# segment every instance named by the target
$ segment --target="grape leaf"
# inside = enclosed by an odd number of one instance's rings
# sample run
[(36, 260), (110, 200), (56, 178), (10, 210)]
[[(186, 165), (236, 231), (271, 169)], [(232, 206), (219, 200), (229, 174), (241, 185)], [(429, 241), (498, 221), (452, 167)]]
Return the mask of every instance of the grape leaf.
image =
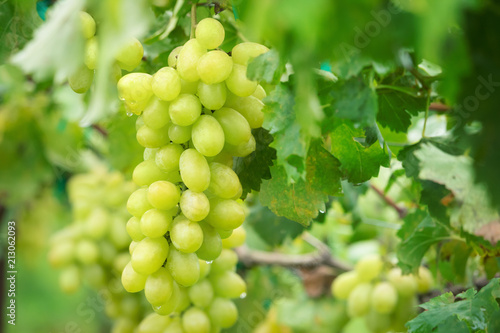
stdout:
[(387, 89), (377, 89), (378, 101), (378, 109), (377, 120), (382, 126), (387, 127), (396, 132), (406, 132), (411, 124), (411, 117), (417, 115), (419, 111), (425, 111), (427, 102), (425, 97), (417, 97), (412, 95), (411, 92), (407, 93), (391, 89)]
[(448, 318), (456, 316), (474, 331), (479, 330), (485, 330), (492, 316), (500, 308), (494, 295), (500, 291), (500, 279), (496, 278), (491, 280), (488, 284), (478, 292), (471, 289), (456, 296), (464, 300), (455, 301), (452, 293), (447, 293), (434, 298), (420, 306), (426, 310), (405, 325), (410, 333), (425, 333), (430, 332), (437, 327), (448, 320)]
[(249, 62), (247, 69), (247, 77), (252, 80), (260, 81), (264, 81), (270, 83), (279, 81), (280, 78), (283, 71), (283, 66), (280, 65), (280, 60), (278, 52), (275, 50), (272, 50), (260, 55)]
[(316, 141), (311, 144), (306, 162), (306, 178), (313, 188), (318, 189), (324, 193), (332, 196), (336, 196), (342, 193), (340, 162), (317, 141)]
[(432, 332), (437, 333), (447, 333), (451, 332), (456, 333), (469, 333), (471, 332), (466, 323), (462, 321), (456, 316), (449, 316), (444, 322), (440, 323), (438, 327)]

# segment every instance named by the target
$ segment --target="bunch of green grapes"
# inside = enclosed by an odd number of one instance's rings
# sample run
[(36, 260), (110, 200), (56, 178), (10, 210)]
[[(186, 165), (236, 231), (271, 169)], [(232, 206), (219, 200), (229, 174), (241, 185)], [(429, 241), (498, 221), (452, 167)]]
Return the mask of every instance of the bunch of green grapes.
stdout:
[(347, 312), (350, 318), (364, 317), (367, 328), (376, 333), (406, 330), (404, 326), (406, 322), (416, 315), (417, 293), (427, 292), (433, 284), (433, 277), (429, 270), (423, 266), (419, 267), (418, 275), (402, 275), (401, 269), (393, 268), (385, 274), (383, 274), (384, 263), (379, 255), (369, 255), (358, 261), (354, 270), (339, 275), (332, 283), (332, 293), (337, 299), (346, 300)]
[(128, 218), (128, 214), (124, 207), (129, 196), (136, 188), (132, 182), (126, 181), (120, 172), (108, 172), (103, 169), (98, 168), (89, 173), (76, 175), (68, 181), (68, 195), (72, 206), (73, 220), (72, 224), (61, 230), (52, 237), (50, 244), (49, 261), (54, 268), (61, 269), (59, 280), (60, 288), (67, 293), (75, 293), (84, 282), (98, 292), (103, 298), (107, 315), (111, 318), (115, 319), (112, 333), (132, 333), (144, 314), (143, 299), (138, 295), (132, 295), (126, 292), (120, 282), (120, 275), (130, 258), (128, 247), (130, 242), (125, 225)]
[[(126, 228), (133, 241), (130, 247), (132, 259), (122, 273), (122, 283), (129, 292), (145, 291), (146, 297), (157, 313), (165, 315), (173, 312), (182, 313), (181, 318), (196, 316), (205, 327), (207, 315), (208, 299), (186, 310), (187, 302), (182, 302), (182, 294), (190, 288), (196, 290), (213, 289), (215, 308), (228, 308), (227, 313), (233, 313), (232, 303), (225, 298), (239, 297), (246, 290), (244, 282), (233, 270), (237, 258), (233, 251), (223, 250), (223, 240), (231, 236), (234, 230), (241, 226), (245, 218), (245, 210), (241, 200), (242, 186), (232, 166), (234, 156), (247, 156), (256, 149), (256, 143), (251, 130), (261, 126), (263, 121), (262, 101), (266, 93), (259, 84), (246, 78), (246, 65), (250, 59), (269, 50), (264, 46), (254, 43), (243, 43), (233, 47), (232, 56), (216, 48), (223, 42), (225, 33), (222, 25), (215, 19), (208, 18), (199, 22), (194, 38), (172, 51), (168, 59), (169, 66), (160, 69), (153, 76), (145, 73), (133, 73), (123, 76), (118, 83), (118, 91), (128, 113), (140, 115), (137, 122), (137, 141), (145, 147), (144, 160), (133, 171), (133, 180), (140, 188), (131, 195), (126, 206), (132, 216)], [(229, 321), (220, 321), (215, 316), (211, 322), (220, 327), (227, 327)], [(201, 329), (189, 328), (182, 319), (185, 332), (205, 332)], [(218, 261), (223, 261), (224, 270), (218, 268)]]
[[(92, 16), (86, 12), (81, 11), (80, 14), (80, 23), (82, 35), (86, 40), (84, 54), (84, 63), (68, 78), (68, 82), (73, 91), (81, 94), (86, 92), (91, 87), (96, 69), (98, 64), (98, 58), (99, 40), (96, 34), (96, 23)], [(112, 76), (116, 83), (122, 77), (122, 70), (131, 71), (135, 69), (141, 62), (144, 52), (142, 44), (136, 38), (130, 38), (121, 50), (115, 57), (115, 62), (112, 69)]]

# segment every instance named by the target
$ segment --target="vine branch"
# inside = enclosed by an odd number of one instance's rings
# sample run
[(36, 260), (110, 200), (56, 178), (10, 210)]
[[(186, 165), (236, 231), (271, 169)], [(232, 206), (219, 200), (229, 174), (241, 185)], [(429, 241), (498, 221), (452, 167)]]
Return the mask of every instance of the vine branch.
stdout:
[(399, 218), (403, 219), (407, 214), (408, 212), (406, 208), (398, 206), (393, 200), (389, 197), (380, 189), (374, 185), (370, 183), (370, 187), (390, 206), (395, 209), (399, 216)]

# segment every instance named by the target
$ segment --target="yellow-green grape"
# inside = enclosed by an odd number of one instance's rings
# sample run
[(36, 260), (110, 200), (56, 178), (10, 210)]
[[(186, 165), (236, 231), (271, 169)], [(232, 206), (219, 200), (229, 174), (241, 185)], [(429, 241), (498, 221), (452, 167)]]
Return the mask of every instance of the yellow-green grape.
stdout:
[(372, 280), (379, 275), (383, 267), (383, 262), (379, 254), (371, 254), (360, 259), (356, 264), (355, 269), (358, 274), (358, 278), (363, 282), (368, 282)]
[(143, 234), (142, 233), (140, 225), (140, 221), (137, 217), (133, 216), (128, 221), (126, 225), (126, 228), (127, 232), (132, 239), (133, 241), (137, 241), (137, 242), (145, 238), (145, 235)]
[(164, 67), (159, 70), (153, 75), (152, 86), (153, 93), (159, 98), (165, 101), (171, 101), (178, 97), (181, 91), (181, 83), (180, 78), (177, 72), (174, 68), (170, 67)]
[(222, 164), (232, 168), (233, 164), (233, 156), (229, 153), (223, 150), (217, 155), (208, 159), (207, 160), (211, 162), (214, 162)]
[(114, 320), (112, 328), (110, 333), (134, 333), (134, 332), (133, 328), (136, 326), (136, 322), (130, 318), (128, 317), (120, 316)]
[(387, 277), (388, 281), (393, 285), (401, 296), (406, 297), (413, 296), (416, 292), (418, 287), (417, 282), (412, 275), (402, 275), (402, 272), (400, 268), (394, 268), (389, 271)]
[(143, 275), (136, 272), (133, 268), (131, 262), (129, 262), (122, 271), (121, 280), (123, 286), (126, 291), (132, 293), (138, 292), (144, 289), (147, 278), (147, 275)]
[(225, 165), (220, 163), (213, 162), (209, 164), (210, 170), (210, 183), (208, 189), (211, 193), (221, 198), (226, 199), (234, 198), (241, 190), (241, 184), (237, 175), (231, 168)]
[(243, 42), (245, 43), (240, 43), (233, 47), (231, 54), (233, 59), (234, 63), (246, 66), (248, 65), (249, 60), (269, 51), (269, 49), (265, 46), (257, 43), (251, 42)]
[(172, 321), (172, 318), (168, 316), (163, 316), (153, 312), (144, 318), (141, 322), (137, 328), (137, 333), (154, 333), (163, 332)]
[(417, 289), (418, 293), (425, 293), (429, 291), (433, 285), (434, 284), (434, 280), (431, 272), (426, 267), (422, 266), (419, 267), (418, 275), (416, 276), (415, 276), (417, 283)]
[(201, 45), (207, 49), (214, 49), (220, 46), (224, 40), (225, 34), (224, 28), (220, 22), (212, 18), (205, 18), (198, 23), (196, 27), (195, 34), (196, 40), (198, 40)]
[(212, 115), (201, 115), (194, 124), (192, 128), (191, 138), (194, 146), (198, 152), (205, 156), (214, 156), (220, 153), (224, 146), (225, 135), (223, 129), (218, 121)]
[(172, 223), (172, 216), (168, 212), (156, 209), (150, 209), (143, 214), (140, 220), (140, 226), (142, 234), (146, 236), (151, 238), (155, 238), (163, 236), (169, 230)]
[(181, 194), (179, 205), (183, 214), (191, 221), (200, 221), (204, 219), (208, 215), (210, 208), (209, 200), (203, 192), (194, 192), (188, 189)]
[(116, 57), (116, 59), (120, 67), (128, 71), (134, 70), (141, 62), (142, 58), (144, 54), (144, 50), (142, 45), (138, 39), (134, 38), (130, 38), (121, 50)]
[(193, 253), (199, 249), (203, 241), (203, 232), (199, 224), (195, 222), (190, 221), (184, 215), (178, 215), (174, 220), (170, 232), (170, 236), (172, 243), (178, 251), (185, 253)]
[(209, 224), (218, 229), (229, 230), (235, 229), (242, 225), (245, 218), (245, 212), (243, 207), (239, 203), (234, 200), (226, 199), (211, 199), (210, 202), (210, 211), (205, 220)]
[(214, 295), (213, 288), (211, 284), (207, 279), (204, 279), (199, 281), (195, 284), (193, 286), (189, 287), (188, 294), (190, 300), (194, 305), (198, 307), (203, 308), (207, 307), (212, 302)]
[(112, 262), (113, 269), (117, 272), (123, 272), (123, 271), (128, 263), (130, 262), (131, 256), (129, 253), (125, 252), (121, 252), (116, 255)]
[(256, 81), (249, 80), (246, 75), (247, 70), (246, 66), (240, 65), (235, 63), (233, 65), (232, 72), (226, 80), (226, 84), (229, 90), (234, 94), (241, 97), (251, 96), (255, 91), (258, 84), (258, 82)]
[(179, 170), (179, 163), (180, 157), (184, 149), (179, 144), (171, 143), (160, 148), (157, 152), (155, 156), (155, 161), (157, 166), (162, 170), (166, 172), (171, 172)]
[(206, 52), (199, 60), (197, 66), (198, 75), (200, 80), (204, 83), (210, 85), (218, 83), (221, 83), (227, 79), (231, 73), (233, 66), (233, 62), (230, 56), (226, 53), (222, 51), (218, 50)]
[(238, 145), (232, 145), (226, 142), (224, 147), (223, 150), (235, 156), (240, 157), (244, 157), (249, 155), (256, 150), (256, 143), (255, 139), (252, 134), (248, 141), (240, 144)]
[(200, 280), (206, 278), (210, 272), (211, 265), (204, 260), (200, 259), (197, 261), (199, 262), (200, 270)]
[(242, 225), (239, 227), (233, 230), (232, 234), (227, 238), (222, 240), (222, 244), (223, 248), (229, 249), (230, 248), (235, 248), (241, 246), (245, 243), (246, 237), (246, 232)]
[(51, 247), (48, 255), (51, 266), (55, 268), (58, 268), (66, 266), (72, 263), (74, 259), (75, 247), (73, 241), (69, 240), (63, 240), (63, 241), (56, 243)]
[(82, 239), (76, 244), (75, 251), (75, 256), (82, 264), (88, 265), (96, 262), (99, 258), (99, 249), (95, 242), (86, 239)]
[(156, 158), (156, 155), (160, 148), (145, 148), (143, 153), (143, 157), (144, 161), (154, 159)]
[(193, 253), (183, 253), (172, 247), (168, 256), (166, 266), (172, 276), (176, 282), (180, 285), (187, 287), (194, 285), (199, 279), (200, 275), (200, 268), (197, 256)]
[(177, 62), (177, 70), (180, 77), (188, 82), (199, 81), (199, 75), (197, 69), (198, 62), (201, 57), (206, 53), (206, 49), (199, 43), (197, 39), (192, 39), (187, 42), (183, 46), (178, 55)]
[(210, 333), (210, 325), (211, 327), (210, 321), (206, 313), (202, 310), (195, 307), (192, 307), (182, 314), (182, 327), (185, 333)]
[(227, 96), (225, 106), (233, 109), (239, 112), (247, 121), (251, 128), (258, 128), (262, 126), (264, 119), (264, 115), (263, 111), (264, 104), (260, 100), (253, 96), (241, 97), (235, 95), (230, 92)]
[(169, 210), (175, 207), (179, 201), (180, 197), (180, 191), (178, 187), (172, 183), (167, 181), (156, 181), (150, 185), (148, 190), (147, 197), (152, 206), (158, 209), (165, 210)]
[(203, 232), (203, 241), (200, 247), (196, 252), (198, 258), (202, 259), (206, 261), (212, 261), (217, 258), (218, 258), (221, 253), (222, 249), (222, 243), (221, 238), (219, 234), (216, 229), (211, 226), (203, 221), (200, 221), (199, 224)]
[(165, 267), (160, 267), (157, 271), (147, 277), (144, 289), (146, 298), (151, 305), (156, 306), (160, 306), (167, 302), (172, 295), (173, 291), (173, 278)]
[(114, 216), (111, 222), (109, 233), (109, 237), (113, 244), (117, 249), (124, 249), (128, 246), (130, 239), (125, 228), (123, 226), (123, 219), (118, 216)]
[(238, 261), (238, 257), (236, 253), (232, 250), (228, 249), (223, 249), (218, 258), (215, 259), (212, 264), (211, 268), (211, 272), (215, 274), (220, 273), (227, 271), (234, 270)]
[(170, 103), (169, 112), (172, 123), (181, 126), (187, 126), (191, 125), (198, 119), (201, 114), (201, 104), (199, 100), (196, 96), (189, 94), (181, 94), (175, 99)]
[(102, 208), (98, 207), (91, 212), (89, 217), (86, 222), (85, 227), (85, 231), (86, 235), (94, 239), (100, 239), (104, 237), (107, 232), (109, 228), (109, 224), (110, 217), (106, 210)]
[(397, 292), (393, 285), (388, 282), (381, 282), (376, 284), (373, 290), (371, 297), (371, 305), (373, 309), (379, 313), (383, 314), (387, 314), (392, 313), (396, 305), (398, 297)]
[(150, 275), (161, 267), (166, 258), (169, 253), (169, 246), (167, 241), (163, 236), (158, 238), (145, 238), (139, 242), (134, 251), (131, 258), (132, 268), (138, 273), (144, 275)]
[(182, 325), (181, 321), (179, 317), (175, 317), (172, 321), (162, 333), (185, 333), (182, 327)]
[(372, 288), (371, 284), (367, 283), (361, 283), (354, 288), (349, 295), (347, 301), (347, 310), (350, 317), (356, 317), (363, 316), (368, 313), (370, 307), (370, 303)]
[[(138, 241), (131, 240), (133, 241), (130, 242), (129, 249), (129, 254), (131, 255), (135, 249), (138, 244)], [(142, 238), (141, 238), (142, 240), (145, 236)]]
[(152, 78), (154, 78), (150, 75), (145, 73), (130, 73), (123, 76), (118, 82), (117, 86), (120, 99), (128, 101), (128, 102), (137, 103), (141, 101), (148, 101), (153, 94), (151, 86)]
[(208, 164), (204, 156), (194, 149), (191, 148), (184, 151), (181, 155), (179, 163), (180, 173), (182, 180), (187, 187), (193, 191), (198, 192), (203, 192), (208, 188), (210, 180), (210, 169)]
[(138, 164), (134, 170), (132, 177), (134, 183), (140, 186), (149, 185), (156, 181), (161, 180), (169, 181), (175, 183), (180, 181), (180, 177), (177, 171), (165, 173), (156, 165), (155, 160), (149, 159)]
[(191, 139), (191, 134), (192, 126), (181, 126), (171, 123), (168, 129), (168, 135), (170, 139), (173, 143), (179, 144), (183, 144)]
[(198, 90), (199, 80), (190, 82), (186, 81), (181, 78), (181, 94), (193, 94), (193, 95), (197, 94)]
[(256, 89), (252, 96), (257, 98), (258, 99), (262, 101), (267, 95), (267, 94), (264, 88), (259, 84)]
[(69, 294), (76, 292), (79, 288), (81, 284), (81, 276), (78, 268), (75, 264), (66, 268), (64, 268), (59, 277), (59, 285), (62, 291)]
[(236, 146), (248, 142), (251, 136), (251, 129), (247, 120), (238, 112), (230, 108), (224, 107), (213, 113), (214, 118), (219, 122), (224, 132), (224, 137), (226, 143)]
[(96, 29), (96, 25), (95, 21), (91, 15), (86, 12), (82, 11), (80, 13), (80, 22), (83, 35), (86, 39), (90, 39), (91, 38), (95, 35)]
[(122, 70), (120, 66), (115, 62), (112, 67), (111, 74), (112, 78), (114, 83), (117, 83), (120, 79), (122, 76)]
[(94, 70), (90, 69), (85, 66), (81, 66), (75, 73), (68, 78), (68, 82), (72, 90), (77, 93), (81, 94), (86, 92), (91, 86), (93, 81), (94, 75)]
[(242, 294), (246, 293), (246, 285), (243, 279), (236, 273), (232, 271), (227, 271), (217, 274), (210, 274), (209, 279), (214, 289), (216, 295), (227, 298), (239, 298)]
[(88, 68), (93, 70), (97, 68), (98, 52), (98, 42), (97, 37), (90, 37), (92, 38), (88, 39), (85, 45), (84, 58), (84, 63)]
[(382, 314), (372, 309), (368, 313), (365, 318), (367, 327), (370, 329), (370, 332), (377, 333), (385, 333), (390, 331), (393, 320), (391, 314)]
[(230, 237), (232, 235), (233, 231), (232, 229), (226, 229), (228, 230), (222, 229), (216, 229), (219, 234), (221, 238), (222, 239), (226, 239)]
[(107, 282), (107, 278), (106, 273), (101, 265), (102, 264), (91, 264), (93, 265), (88, 265), (84, 267), (83, 274), (83, 280), (85, 280), (92, 288), (97, 289), (101, 288), (105, 286)]
[(180, 313), (182, 312), (191, 306), (191, 303), (188, 294), (188, 287), (180, 286), (179, 285), (180, 293), (180, 297), (178, 306), (176, 308), (176, 312)]
[(209, 317), (213, 324), (220, 327), (224, 328), (228, 328), (232, 326), (236, 323), (238, 316), (238, 311), (236, 306), (231, 300), (223, 298), (218, 297), (213, 300), (208, 309), (208, 313)]
[(172, 293), (170, 298), (163, 304), (159, 306), (153, 306), (153, 310), (158, 314), (164, 316), (171, 314), (176, 309), (179, 304), (180, 299), (181, 297), (181, 293), (179, 285), (174, 281), (173, 280), (172, 287)]
[(176, 69), (178, 56), (182, 48), (182, 46), (178, 46), (171, 51), (168, 57), (168, 66)]
[(141, 115), (145, 125), (152, 129), (159, 129), (164, 127), (168, 124), (170, 120), (169, 111), (168, 112), (169, 107), (169, 103), (154, 97), (150, 99), (148, 104)]
[(220, 108), (225, 105), (226, 99), (227, 91), (225, 83), (207, 84), (199, 81), (197, 93), (201, 103), (204, 107), (210, 110), (216, 110)]
[(154, 129), (144, 125), (137, 131), (136, 138), (140, 145), (147, 148), (155, 148), (163, 146), (170, 141), (168, 134), (168, 127), (163, 127), (158, 129)]
[(392, 329), (397, 332), (403, 332), (407, 331), (405, 324), (417, 314), (418, 305), (416, 297), (399, 297), (394, 313), (392, 315)]

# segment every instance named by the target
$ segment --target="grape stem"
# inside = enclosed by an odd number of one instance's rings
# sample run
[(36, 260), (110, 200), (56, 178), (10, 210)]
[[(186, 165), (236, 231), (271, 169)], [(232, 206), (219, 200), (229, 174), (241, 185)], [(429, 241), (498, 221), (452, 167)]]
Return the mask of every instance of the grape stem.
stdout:
[(195, 36), (195, 30), (197, 22), (196, 15), (197, 4), (195, 3), (194, 2), (191, 6), (191, 29), (190, 38), (194, 38)]
[(398, 206), (398, 205), (379, 188), (372, 184), (370, 184), (370, 186), (378, 195), (380, 197), (390, 206), (395, 209), (399, 216), (399, 218), (403, 219), (406, 216), (408, 212), (406, 208)]

